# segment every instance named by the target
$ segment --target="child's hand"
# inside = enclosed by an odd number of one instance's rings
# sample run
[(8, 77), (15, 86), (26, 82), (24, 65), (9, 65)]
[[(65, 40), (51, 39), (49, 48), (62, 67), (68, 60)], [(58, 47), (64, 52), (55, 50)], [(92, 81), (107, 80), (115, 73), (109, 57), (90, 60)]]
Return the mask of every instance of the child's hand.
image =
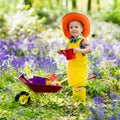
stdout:
[(73, 51), (74, 55), (76, 53), (80, 53), (80, 49), (78, 48), (74, 48)]
[(83, 49), (75, 48), (73, 50), (74, 55), (76, 53), (81, 53), (84, 57), (85, 55), (85, 53), (83, 53)]

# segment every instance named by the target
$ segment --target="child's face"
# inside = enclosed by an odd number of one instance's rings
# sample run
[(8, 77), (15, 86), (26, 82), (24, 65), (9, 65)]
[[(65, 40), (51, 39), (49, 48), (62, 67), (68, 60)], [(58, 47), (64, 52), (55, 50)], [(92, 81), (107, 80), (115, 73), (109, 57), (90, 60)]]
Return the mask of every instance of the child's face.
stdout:
[(83, 25), (78, 21), (71, 21), (69, 24), (69, 31), (71, 35), (72, 36), (76, 38), (80, 36), (79, 35), (83, 32)]

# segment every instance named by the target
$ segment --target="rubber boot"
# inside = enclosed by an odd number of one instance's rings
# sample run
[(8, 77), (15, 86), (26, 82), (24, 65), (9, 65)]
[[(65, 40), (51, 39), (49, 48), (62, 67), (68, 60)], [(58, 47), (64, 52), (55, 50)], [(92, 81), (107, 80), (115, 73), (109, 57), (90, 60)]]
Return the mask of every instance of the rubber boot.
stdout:
[(86, 97), (86, 88), (82, 87), (77, 87), (73, 88), (73, 95), (74, 101), (78, 102), (79, 101), (83, 101), (81, 102), (85, 103)]

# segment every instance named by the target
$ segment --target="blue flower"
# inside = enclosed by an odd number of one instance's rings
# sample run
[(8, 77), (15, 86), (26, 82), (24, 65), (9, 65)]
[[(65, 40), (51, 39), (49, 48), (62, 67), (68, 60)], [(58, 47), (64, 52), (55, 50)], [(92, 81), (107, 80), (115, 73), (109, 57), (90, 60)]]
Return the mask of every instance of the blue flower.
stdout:
[(31, 35), (28, 39), (28, 41), (32, 42), (33, 41), (37, 38), (36, 37), (35, 35)]
[(114, 100), (111, 101), (112, 109), (113, 110), (114, 110), (116, 106), (115, 102), (114, 101)]
[(104, 111), (98, 109), (97, 112), (98, 116), (100, 120), (103, 120), (104, 116), (105, 116)]
[(94, 103), (97, 104), (103, 103), (103, 98), (101, 97), (95, 97), (94, 99)]
[(111, 99), (116, 99), (117, 97), (117, 95), (111, 92), (109, 92), (108, 95)]
[(116, 62), (118, 66), (119, 64), (120, 66), (120, 58), (118, 58)]
[(31, 43), (27, 45), (27, 49), (29, 52), (33, 50), (32, 49), (36, 48), (35, 44), (33, 43)]
[(113, 114), (112, 117), (108, 118), (108, 120), (117, 120)]
[(92, 116), (86, 119), (87, 120), (95, 120), (94, 117), (95, 116)]
[(117, 99), (120, 100), (120, 96), (117, 96)]
[(25, 62), (25, 58), (23, 57), (17, 57), (19, 58), (14, 58), (12, 61), (12, 66), (13, 64), (14, 68), (19, 69), (17, 68), (23, 67), (23, 66)]
[(91, 114), (96, 114), (96, 110), (91, 106), (89, 107), (91, 112), (93, 113)]
[(120, 120), (120, 112), (116, 113), (118, 114), (118, 120)]

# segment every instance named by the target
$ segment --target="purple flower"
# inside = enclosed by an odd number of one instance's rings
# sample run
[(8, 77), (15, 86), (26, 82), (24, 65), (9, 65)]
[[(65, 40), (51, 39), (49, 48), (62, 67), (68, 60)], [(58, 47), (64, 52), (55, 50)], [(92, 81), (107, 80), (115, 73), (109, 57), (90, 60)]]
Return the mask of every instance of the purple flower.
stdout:
[(109, 92), (108, 95), (111, 99), (116, 99), (117, 97), (117, 95), (111, 92)]
[(98, 109), (97, 112), (98, 116), (100, 120), (103, 120), (104, 116), (105, 116), (104, 111)]
[(89, 108), (92, 113), (92, 114), (96, 114), (96, 110), (91, 106)]
[(95, 57), (91, 54), (88, 55), (89, 59), (91, 59), (91, 60)]
[(116, 106), (115, 102), (114, 101), (114, 100), (111, 101), (112, 109), (113, 110), (114, 110)]
[(105, 56), (107, 60), (112, 60), (116, 59), (116, 55), (115, 54), (109, 55), (105, 54), (104, 58)]
[(119, 64), (120, 66), (120, 58), (118, 58), (116, 62), (118, 66)]
[(13, 64), (14, 68), (19, 69), (17, 68), (23, 67), (23, 66), (25, 62), (25, 58), (23, 57), (17, 57), (19, 58), (14, 58), (12, 61), (12, 66)]
[(95, 116), (92, 116), (86, 119), (87, 120), (95, 120), (94, 117)]
[(98, 64), (103, 60), (103, 56), (101, 56), (96, 60), (96, 64)]
[(57, 70), (57, 64), (55, 60), (51, 57), (47, 56), (49, 57), (38, 57), (34, 59), (34, 64), (35, 64), (39, 65), (40, 69), (42, 69), (46, 72), (52, 73), (56, 71), (54, 70)]
[(28, 40), (29, 41), (31, 42), (32, 41), (36, 39), (36, 37), (37, 36), (33, 35), (29, 37)]
[(18, 120), (15, 118), (11, 119), (14, 120)]
[(4, 41), (0, 39), (0, 49), (4, 47), (2, 46), (6, 46), (6, 41)]
[(108, 120), (117, 120), (113, 114), (112, 117), (108, 118)]
[(117, 96), (117, 99), (120, 100), (120, 96)]
[(106, 53), (112, 49), (113, 49), (113, 48), (112, 44), (104, 42), (103, 47), (104, 45), (104, 52)]
[(104, 116), (105, 116), (104, 111), (101, 110), (96, 108), (96, 109), (91, 106), (90, 107), (89, 106), (90, 110), (94, 116), (89, 117), (87, 120), (97, 120), (95, 119), (99, 120), (103, 120)]
[(118, 120), (120, 120), (120, 112), (116, 113), (118, 114)]
[(31, 43), (27, 45), (27, 50), (30, 51), (35, 48), (36, 48), (34, 43)]
[(103, 98), (101, 97), (95, 97), (94, 99), (94, 103), (97, 104), (103, 103)]
[(2, 52), (4, 53), (0, 54), (0, 59), (3, 61), (8, 59), (9, 58), (9, 54), (8, 56), (6, 52)]

